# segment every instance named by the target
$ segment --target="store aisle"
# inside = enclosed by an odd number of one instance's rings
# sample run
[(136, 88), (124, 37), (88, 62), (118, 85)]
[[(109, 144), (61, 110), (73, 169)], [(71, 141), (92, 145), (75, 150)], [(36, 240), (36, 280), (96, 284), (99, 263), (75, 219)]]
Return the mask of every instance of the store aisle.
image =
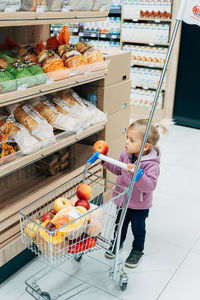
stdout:
[[(73, 286), (74, 282), (81, 282), (73, 277), (78, 277), (86, 282), (92, 282), (93, 286), (89, 289), (84, 288), (85, 292), (71, 298), (75, 300), (85, 299), (90, 300), (110, 300), (114, 299), (133, 300), (174, 300), (178, 299), (185, 300), (199, 300), (200, 288), (199, 282), (200, 274), (200, 200), (199, 186), (200, 162), (199, 156), (200, 150), (200, 130), (177, 126), (172, 126), (169, 136), (162, 137), (160, 144), (162, 153), (161, 174), (157, 189), (154, 196), (154, 204), (147, 222), (147, 236), (145, 254), (141, 263), (137, 269), (126, 269), (129, 276), (129, 283), (126, 291), (122, 292), (117, 285), (112, 282), (104, 265), (86, 257), (82, 261), (80, 265), (74, 262), (67, 262), (61, 266), (56, 273), (49, 274), (45, 283), (52, 288), (54, 285), (60, 288), (60, 293), (63, 288), (67, 289), (67, 284)], [(33, 298), (24, 292), (24, 280), (39, 270), (44, 265), (37, 259), (35, 259), (1, 285), (0, 294), (0, 299), (9, 300), (27, 300)], [(129, 230), (129, 234), (123, 251), (120, 255), (124, 260), (129, 253), (131, 241), (131, 234)], [(92, 255), (110, 264), (113, 262), (103, 257), (103, 252), (101, 251)], [(68, 273), (74, 275), (69, 277)]]

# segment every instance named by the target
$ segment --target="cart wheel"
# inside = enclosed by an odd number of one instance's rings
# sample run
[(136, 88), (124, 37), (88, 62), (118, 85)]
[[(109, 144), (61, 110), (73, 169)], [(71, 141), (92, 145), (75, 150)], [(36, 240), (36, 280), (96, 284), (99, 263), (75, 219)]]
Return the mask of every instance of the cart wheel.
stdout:
[(123, 291), (125, 291), (127, 287), (127, 283), (121, 282), (120, 283), (120, 289)]
[(80, 262), (82, 259), (82, 255), (83, 254), (74, 256), (74, 259), (78, 262)]
[(51, 298), (49, 294), (49, 293), (43, 291), (43, 293), (42, 291), (40, 295), (46, 300), (51, 300)]

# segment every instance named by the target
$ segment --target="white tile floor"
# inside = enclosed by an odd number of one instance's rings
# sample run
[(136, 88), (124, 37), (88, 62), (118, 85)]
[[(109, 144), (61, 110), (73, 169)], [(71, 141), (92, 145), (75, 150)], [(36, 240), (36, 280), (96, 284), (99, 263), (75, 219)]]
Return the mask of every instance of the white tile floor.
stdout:
[[(111, 280), (104, 265), (86, 257), (84, 257), (80, 264), (73, 262), (67, 262), (60, 267), (58, 271), (48, 275), (48, 279), (42, 281), (45, 287), (49, 286), (51, 290), (55, 291), (54, 285), (58, 288), (60, 292), (69, 288), (81, 280), (94, 284), (88, 289), (86, 284), (83, 286), (84, 292), (72, 298), (75, 300), (85, 299), (90, 300), (110, 300), (114, 299), (133, 300), (175, 300), (179, 299), (184, 300), (200, 300), (200, 286), (199, 282), (200, 274), (200, 197), (199, 189), (200, 169), (200, 130), (193, 129), (179, 126), (173, 126), (170, 131), (170, 135), (161, 139), (160, 146), (162, 152), (161, 173), (158, 185), (154, 195), (154, 204), (147, 222), (147, 234), (145, 250), (145, 254), (140, 264), (137, 269), (126, 269), (129, 277), (128, 287), (124, 292), (120, 290), (118, 285)], [(23, 300), (34, 299), (24, 291), (24, 280), (44, 266), (39, 259), (35, 259), (2, 284), (0, 291), (0, 299), (9, 300)], [(129, 253), (132, 236), (130, 231), (123, 251), (120, 255), (123, 260)], [(92, 255), (111, 265), (114, 262), (104, 258), (101, 251)], [(68, 299), (66, 294), (62, 299)], [(79, 276), (79, 280), (74, 278)]]

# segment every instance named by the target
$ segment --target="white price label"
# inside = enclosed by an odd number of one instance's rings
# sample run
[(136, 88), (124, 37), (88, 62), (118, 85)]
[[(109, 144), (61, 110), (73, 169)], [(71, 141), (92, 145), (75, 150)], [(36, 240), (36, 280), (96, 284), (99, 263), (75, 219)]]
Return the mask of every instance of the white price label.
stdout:
[(46, 84), (49, 84), (54, 83), (54, 78), (48, 78), (46, 82)]
[(84, 35), (82, 31), (81, 33), (80, 31), (79, 36), (83, 36)]
[(63, 12), (69, 12), (70, 10), (70, 6), (63, 6), (62, 11)]
[(23, 85), (19, 85), (17, 89), (17, 91), (21, 91), (27, 89), (28, 85), (26, 84), (21, 84)]
[(4, 12), (8, 12), (6, 13), (11, 12), (16, 12), (19, 8), (19, 6), (17, 5), (7, 5)]
[(144, 91), (145, 90), (148, 90), (150, 88), (147, 86), (143, 86)]
[(36, 11), (37, 13), (41, 13), (45, 12), (46, 8), (46, 6), (37, 6)]
[(91, 37), (96, 37), (96, 35), (97, 34), (93, 33), (92, 32)]
[(155, 46), (155, 43), (150, 42), (149, 45), (151, 46)]
[(100, 37), (102, 38), (106, 38), (106, 34), (101, 34)]
[(160, 23), (162, 21), (159, 19), (155, 19), (154, 22), (156, 23)]
[(116, 39), (118, 37), (115, 35), (111, 35), (112, 40), (113, 39)]

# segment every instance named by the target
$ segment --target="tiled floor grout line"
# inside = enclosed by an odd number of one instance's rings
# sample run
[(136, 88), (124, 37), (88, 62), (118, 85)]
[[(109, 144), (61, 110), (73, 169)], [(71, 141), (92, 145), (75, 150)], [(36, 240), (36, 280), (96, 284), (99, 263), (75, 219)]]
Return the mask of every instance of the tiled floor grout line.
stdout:
[(154, 300), (158, 300), (165, 290), (176, 274), (180, 268), (186, 260), (190, 254), (191, 254), (192, 250), (199, 241), (200, 239), (200, 235), (193, 245), (188, 251), (187, 253), (177, 268), (170, 278), (167, 282), (164, 287), (161, 291), (157, 298)]

